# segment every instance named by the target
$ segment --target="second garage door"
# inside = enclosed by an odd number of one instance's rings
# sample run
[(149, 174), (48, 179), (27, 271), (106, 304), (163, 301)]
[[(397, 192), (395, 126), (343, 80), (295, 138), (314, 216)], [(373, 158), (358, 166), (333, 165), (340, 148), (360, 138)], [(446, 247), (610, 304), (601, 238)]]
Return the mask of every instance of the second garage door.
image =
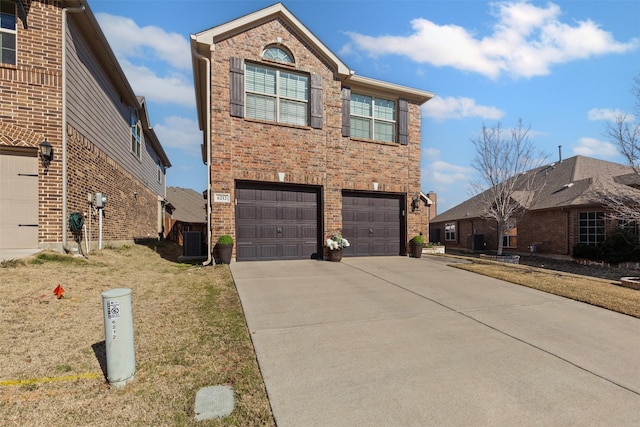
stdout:
[(343, 198), (343, 236), (350, 242), (351, 246), (345, 250), (345, 256), (400, 255), (404, 248), (401, 242), (405, 240), (403, 231), (404, 227), (404, 219), (402, 215), (403, 197), (392, 195), (373, 195), (369, 193), (344, 193)]
[(319, 200), (319, 190), (306, 187), (273, 187), (262, 184), (245, 183), (236, 186), (236, 257), (237, 261), (288, 259), (308, 259), (318, 256)]

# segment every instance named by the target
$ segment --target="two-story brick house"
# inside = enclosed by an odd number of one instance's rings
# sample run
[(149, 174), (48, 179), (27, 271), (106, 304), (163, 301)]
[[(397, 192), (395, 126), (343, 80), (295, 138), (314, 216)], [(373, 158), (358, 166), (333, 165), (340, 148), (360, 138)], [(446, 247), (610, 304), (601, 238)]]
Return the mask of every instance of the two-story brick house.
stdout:
[[(94, 245), (99, 236), (99, 217), (95, 202), (89, 204), (89, 194), (102, 193), (108, 198), (103, 213), (102, 239), (106, 242), (130, 241), (138, 237), (158, 237), (162, 229), (166, 168), (170, 167), (170, 162), (149, 123), (145, 100), (135, 95), (85, 0), (0, 0), (1, 19), (0, 32), (1, 47), (0, 64), (0, 248), (51, 248), (59, 250), (75, 247), (68, 223), (69, 214), (84, 210), (86, 230)], [(39, 157), (39, 149), (49, 145), (53, 148), (51, 158)]]
[(359, 76), (349, 68), (285, 7), (280, 3), (191, 36), (196, 96), (200, 126), (204, 133), (203, 156), (209, 170), (210, 245), (214, 245), (218, 236), (228, 234), (235, 236), (235, 255), (237, 260), (322, 258), (325, 238), (340, 231), (351, 243), (344, 256), (383, 255), (404, 255), (409, 237), (420, 232), (420, 106), (433, 97), (432, 93)]

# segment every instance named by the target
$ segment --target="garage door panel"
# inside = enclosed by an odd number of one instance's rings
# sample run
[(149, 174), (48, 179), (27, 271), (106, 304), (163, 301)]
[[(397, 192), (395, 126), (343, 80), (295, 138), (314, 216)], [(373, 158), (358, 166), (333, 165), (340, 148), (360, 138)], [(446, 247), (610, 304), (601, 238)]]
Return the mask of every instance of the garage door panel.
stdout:
[(386, 255), (400, 255), (402, 234), (401, 227), (403, 223), (401, 212), (401, 196), (373, 194), (344, 194), (343, 199), (343, 235), (350, 241), (351, 246), (345, 250), (345, 256)]
[[(258, 188), (253, 192), (249, 191), (241, 186), (261, 186), (261, 184), (239, 184), (236, 194), (238, 206), (251, 206), (259, 212), (255, 218), (241, 215), (239, 209), (236, 219), (236, 226), (238, 233), (236, 245), (237, 260), (300, 259), (309, 258), (318, 251), (318, 191), (307, 188), (287, 187), (272, 187)], [(251, 228), (257, 229), (254, 237), (244, 230)]]

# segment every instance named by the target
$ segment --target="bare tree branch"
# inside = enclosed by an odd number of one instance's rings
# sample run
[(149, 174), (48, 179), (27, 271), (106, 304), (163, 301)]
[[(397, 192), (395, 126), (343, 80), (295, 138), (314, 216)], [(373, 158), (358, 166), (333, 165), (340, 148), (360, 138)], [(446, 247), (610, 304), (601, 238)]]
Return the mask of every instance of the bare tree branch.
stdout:
[(510, 130), (510, 137), (506, 136), (504, 131), (499, 123), (492, 127), (483, 126), (480, 136), (471, 140), (476, 150), (473, 166), (480, 174), (480, 181), (472, 183), (473, 191), (477, 193), (481, 206), (481, 217), (497, 221), (498, 241), (498, 255), (502, 255), (503, 249), (503, 238), (506, 232), (515, 225), (516, 221), (534, 205), (540, 192), (544, 185), (544, 179), (537, 179), (534, 170), (540, 167), (548, 156), (543, 153), (536, 153), (533, 145), (528, 136), (531, 127), (524, 127), (521, 119), (516, 127)]
[[(605, 133), (609, 140), (618, 147), (619, 152), (624, 156), (628, 164), (635, 173), (635, 177), (627, 177), (615, 191), (601, 183), (596, 183), (596, 190), (603, 203), (608, 209), (607, 216), (612, 219), (640, 222), (640, 200), (631, 188), (639, 188), (640, 184), (640, 125), (637, 120), (640, 115), (640, 75), (634, 79), (634, 84), (631, 91), (635, 98), (635, 117), (627, 114), (618, 114), (613, 121), (605, 126)], [(629, 188), (623, 189), (621, 185), (625, 185)]]

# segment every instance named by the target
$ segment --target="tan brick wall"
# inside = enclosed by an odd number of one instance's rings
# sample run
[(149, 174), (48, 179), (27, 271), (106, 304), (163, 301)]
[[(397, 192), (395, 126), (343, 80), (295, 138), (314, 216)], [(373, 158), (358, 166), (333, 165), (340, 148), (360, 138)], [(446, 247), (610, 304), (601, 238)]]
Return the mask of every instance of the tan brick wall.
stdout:
[[(17, 27), (17, 66), (0, 64), (0, 145), (36, 148), (46, 138), (54, 150), (54, 158), (47, 171), (39, 163), (39, 246), (59, 248), (62, 238), (62, 122), (61, 1), (34, 1), (28, 3), (28, 29), (24, 29), (20, 21)], [(158, 237), (158, 207), (157, 197), (83, 136), (81, 131), (68, 127), (68, 214), (78, 210), (88, 211), (86, 201), (88, 192), (103, 191), (109, 197), (103, 225), (103, 239), (105, 243), (125, 240), (129, 241), (136, 237)], [(98, 241), (98, 221), (94, 211), (91, 234)], [(68, 233), (68, 245), (73, 246), (72, 234)]]
[[(373, 191), (373, 182), (379, 182), (379, 191), (406, 195), (407, 235), (412, 236), (421, 231), (420, 211), (412, 212), (410, 206), (412, 197), (420, 192), (420, 109), (417, 103), (409, 103), (410, 142), (407, 146), (373, 142), (341, 137), (341, 82), (333, 77), (335, 72), (307, 45), (279, 20), (274, 20), (217, 43), (211, 54), (212, 78), (212, 150), (211, 183), (213, 192), (231, 193), (233, 200), (235, 180), (248, 180), (278, 182), (278, 172), (285, 172), (285, 183), (313, 185), (323, 187), (324, 223), (325, 234), (341, 229), (342, 190), (360, 190)], [(323, 78), (324, 121), (322, 129), (281, 125), (229, 117), (229, 57), (241, 57), (248, 61), (261, 61), (260, 55), (265, 47), (275, 42), (277, 37), (282, 38), (282, 45), (291, 51), (295, 60), (295, 69), (302, 72), (320, 74)], [(212, 230), (214, 242), (222, 234), (235, 234), (234, 204), (212, 204)]]
[(61, 21), (60, 2), (31, 1), (28, 7), (29, 29), (24, 29), (20, 21), (17, 26), (17, 66), (0, 64), (0, 116), (2, 139), (0, 144), (38, 148), (38, 144), (46, 138), (54, 148), (54, 160), (46, 172), (39, 161), (39, 244), (59, 240), (61, 229), (61, 209), (62, 187), (60, 181), (62, 171), (60, 157), (62, 143), (61, 116)]

